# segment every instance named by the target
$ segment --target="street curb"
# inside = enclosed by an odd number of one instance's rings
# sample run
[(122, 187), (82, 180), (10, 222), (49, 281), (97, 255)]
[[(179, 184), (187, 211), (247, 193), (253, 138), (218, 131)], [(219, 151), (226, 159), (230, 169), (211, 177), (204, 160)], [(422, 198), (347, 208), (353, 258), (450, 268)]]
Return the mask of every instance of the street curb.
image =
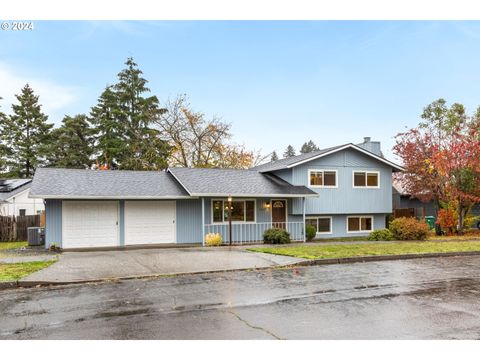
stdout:
[(343, 258), (306, 260), (297, 262), (292, 264), (249, 268), (205, 271), (164, 274), (135, 275), (122, 277), (82, 280), (64, 282), (40, 281), (25, 281), (21, 280), (17, 281), (0, 282), (0, 290), (19, 288), (25, 288), (47, 286), (56, 286), (108, 282), (113, 282), (125, 280), (144, 279), (149, 279), (165, 277), (171, 277), (191, 275), (222, 273), (242, 271), (248, 271), (272, 269), (282, 269), (303, 266), (328, 265), (367, 262), (416, 259), (425, 258), (436, 258), (462, 256), (480, 256), (480, 251), (472, 251), (468, 252), (460, 252), (438, 253), (390, 255), (384, 255)]
[(306, 260), (296, 264), (295, 265), (305, 266), (318, 265), (343, 264), (348, 263), (369, 262), (378, 261), (399, 260), (402, 260), (424, 258), (452, 257), (459, 256), (476, 256), (480, 255), (480, 251), (471, 251), (467, 252), (458, 252), (436, 253), (403, 254), (399, 255), (376, 255), (370, 256), (352, 257), (346, 258), (324, 259), (320, 259)]

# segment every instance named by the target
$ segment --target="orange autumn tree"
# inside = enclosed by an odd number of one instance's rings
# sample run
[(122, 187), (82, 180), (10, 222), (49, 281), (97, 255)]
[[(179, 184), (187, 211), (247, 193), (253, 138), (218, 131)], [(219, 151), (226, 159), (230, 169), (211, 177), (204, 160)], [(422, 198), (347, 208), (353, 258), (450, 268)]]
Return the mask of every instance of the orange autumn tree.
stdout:
[(462, 232), (466, 215), (474, 203), (480, 202), (480, 147), (478, 127), (480, 116), (467, 116), (464, 107), (460, 104), (454, 104), (450, 107), (446, 106), (445, 100), (439, 99), (426, 107), (422, 115), (423, 120), (418, 127), (397, 135), (393, 152), (402, 159), (405, 171), (398, 176), (406, 190), (414, 197), (424, 201), (433, 201), (437, 209), (453, 207), (458, 216), (456, 227), (458, 231)]

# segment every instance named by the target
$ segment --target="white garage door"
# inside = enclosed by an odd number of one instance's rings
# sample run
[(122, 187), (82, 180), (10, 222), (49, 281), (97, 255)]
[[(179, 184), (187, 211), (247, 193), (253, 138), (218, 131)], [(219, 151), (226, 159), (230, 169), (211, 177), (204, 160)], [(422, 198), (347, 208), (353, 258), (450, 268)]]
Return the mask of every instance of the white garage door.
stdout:
[(63, 201), (62, 208), (62, 226), (63, 230), (62, 243), (62, 248), (108, 247), (106, 246), (119, 246), (118, 225), (118, 201)]
[(150, 244), (175, 243), (175, 201), (125, 201), (125, 245), (146, 244)]

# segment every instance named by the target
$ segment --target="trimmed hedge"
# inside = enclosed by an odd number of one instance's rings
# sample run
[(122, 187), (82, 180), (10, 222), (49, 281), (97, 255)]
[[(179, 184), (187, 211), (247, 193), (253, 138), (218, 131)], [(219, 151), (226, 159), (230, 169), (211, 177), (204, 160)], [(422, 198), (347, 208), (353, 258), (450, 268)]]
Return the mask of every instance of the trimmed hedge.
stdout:
[(394, 239), (392, 232), (388, 229), (379, 229), (381, 230), (376, 230), (372, 231), (368, 237), (369, 240), (374, 241), (390, 241)]
[(401, 217), (393, 220), (389, 225), (389, 229), (392, 233), (395, 240), (426, 240), (428, 236), (429, 232), (429, 228), (426, 222), (421, 220), (418, 220), (414, 218)]
[(305, 229), (306, 240), (307, 239), (309, 241), (313, 240), (316, 236), (316, 230), (314, 226), (308, 225), (307, 225)]
[(273, 228), (266, 230), (263, 234), (264, 244), (284, 244), (289, 243), (291, 242), (290, 237), (290, 235), (286, 230), (278, 228)]

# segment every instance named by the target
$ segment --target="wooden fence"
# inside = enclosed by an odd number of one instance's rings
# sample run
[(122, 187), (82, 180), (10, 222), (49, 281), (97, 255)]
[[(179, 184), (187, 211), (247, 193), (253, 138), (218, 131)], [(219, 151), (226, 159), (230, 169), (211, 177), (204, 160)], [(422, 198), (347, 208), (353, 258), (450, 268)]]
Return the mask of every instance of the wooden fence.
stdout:
[(0, 242), (27, 241), (27, 231), (28, 227), (36, 227), (40, 226), (41, 222), (41, 215), (29, 215), (25, 216), (0, 216)]

